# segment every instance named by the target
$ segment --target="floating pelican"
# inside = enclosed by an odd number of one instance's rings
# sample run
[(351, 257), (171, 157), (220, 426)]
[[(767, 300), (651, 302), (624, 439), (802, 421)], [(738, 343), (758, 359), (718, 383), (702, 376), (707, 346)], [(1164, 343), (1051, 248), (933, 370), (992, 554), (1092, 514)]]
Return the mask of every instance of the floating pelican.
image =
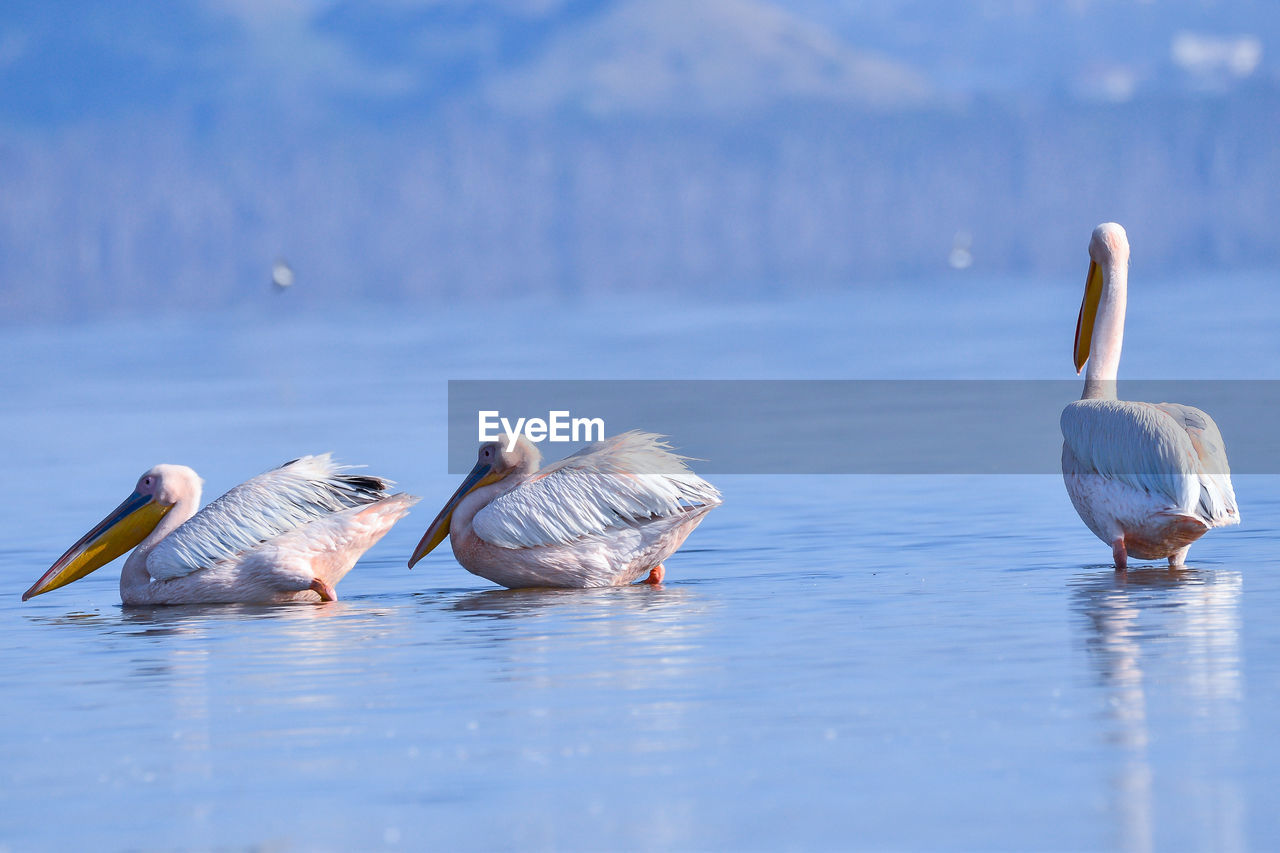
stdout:
[(657, 584), (664, 578), (663, 561), (675, 552), (708, 511), (722, 503), (718, 490), (694, 474), (658, 435), (631, 431), (602, 441), (540, 470), (540, 452), (521, 435), (510, 451), (506, 437), (481, 445), (476, 465), (430, 525), (408, 563), (412, 567), (449, 535), (456, 559), (466, 570), (506, 587), (600, 587), (628, 584), (648, 575), (647, 582)]
[(124, 604), (160, 604), (325, 601), (336, 600), (335, 587), (365, 551), (383, 537), (419, 498), (404, 494), (388, 495), (389, 481), (377, 477), (349, 474), (327, 454), (302, 457), (237, 486), (198, 512), (202, 481), (189, 466), (161, 464), (142, 474), (131, 496), (72, 547), (23, 595), (23, 601), (78, 580), (134, 547), (121, 572), (120, 589)]
[(1128, 402), (1116, 400), (1116, 376), (1121, 351), (1125, 316), (1129, 244), (1122, 226), (1106, 222), (1094, 229), (1089, 248), (1091, 261), (1077, 327), (1074, 356), (1077, 373), (1088, 360), (1083, 398), (1065, 407), (1060, 420), (1063, 436), (1062, 469), (1068, 493), (1082, 520), (1103, 541), (1111, 545), (1117, 571), (1125, 571), (1129, 555), (1142, 559), (1168, 559), (1170, 566), (1182, 565), (1191, 544), (1210, 528), (1238, 524), (1240, 519), (1223, 442), (1215, 422), (1202, 410), (1180, 404)]

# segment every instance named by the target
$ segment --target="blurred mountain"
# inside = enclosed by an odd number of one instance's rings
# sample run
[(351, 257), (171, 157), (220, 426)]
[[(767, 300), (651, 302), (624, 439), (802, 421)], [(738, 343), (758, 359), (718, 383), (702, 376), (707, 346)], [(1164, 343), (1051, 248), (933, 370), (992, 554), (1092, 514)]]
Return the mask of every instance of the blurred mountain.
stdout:
[(943, 0), (247, 0), (147, 0), (126, 4), (97, 4), (76, 0), (9, 0), (0, 11), (0, 114), (24, 124), (99, 115), (200, 107), (225, 109), (267, 104), (345, 121), (368, 113), (429, 116), (447, 102), (496, 103), (527, 115), (571, 107), (595, 114), (714, 114), (801, 98), (846, 106), (915, 105), (925, 93), (952, 97), (1011, 95), (1028, 99), (1101, 97), (1112, 100), (1230, 88), (1258, 79), (1280, 80), (1280, 56), (1263, 48), (1280, 40), (1280, 7), (1269, 0), (989, 0), (969, 4)]
[(783, 9), (753, 0), (644, 0), (617, 5), (553, 37), (533, 60), (497, 75), (481, 87), (484, 98), (505, 111), (530, 116), (577, 112), (603, 117), (633, 115), (670, 118), (695, 116), (736, 117), (785, 104), (816, 102), (837, 107), (900, 107), (921, 103), (929, 90), (925, 78), (904, 64), (867, 52), (855, 51), (821, 27), (801, 19)]
[(274, 259), (287, 256), (299, 279), (289, 299), (407, 299), (532, 291), (574, 294), (688, 288), (710, 291), (769, 290), (943, 274), (962, 235), (970, 272), (1055, 273), (1074, 268), (1091, 225), (1114, 218), (1129, 225), (1137, 264), (1164, 270), (1280, 265), (1280, 16), (1280, 6), (1259, 0), (684, 0), (149, 0), (128, 4), (9, 0), (0, 13), (0, 308), (17, 317), (228, 305), (267, 282)]

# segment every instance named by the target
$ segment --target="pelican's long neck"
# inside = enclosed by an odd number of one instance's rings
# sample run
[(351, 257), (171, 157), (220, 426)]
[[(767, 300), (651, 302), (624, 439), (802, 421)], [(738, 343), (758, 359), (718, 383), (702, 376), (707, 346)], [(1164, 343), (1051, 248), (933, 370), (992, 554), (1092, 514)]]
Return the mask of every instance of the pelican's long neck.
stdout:
[(1127, 256), (1122, 259), (1110, 252), (1099, 264), (1102, 271), (1103, 285), (1092, 333), (1091, 344), (1082, 399), (1117, 399), (1116, 382), (1123, 340), (1127, 295)]
[(146, 562), (151, 550), (176, 529), (195, 514), (199, 506), (200, 496), (198, 490), (195, 494), (179, 498), (170, 511), (165, 514), (155, 528), (129, 555), (122, 570), (120, 584), (122, 599), (128, 602), (130, 598), (125, 594), (128, 589), (146, 588), (151, 583), (151, 577), (146, 568)]

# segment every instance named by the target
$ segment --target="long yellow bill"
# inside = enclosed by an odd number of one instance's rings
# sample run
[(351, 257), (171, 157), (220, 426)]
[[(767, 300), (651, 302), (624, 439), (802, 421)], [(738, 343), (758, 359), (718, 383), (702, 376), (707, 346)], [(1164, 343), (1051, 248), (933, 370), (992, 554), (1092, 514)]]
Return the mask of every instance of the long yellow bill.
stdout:
[(476, 489), (501, 479), (501, 475), (493, 472), (491, 463), (478, 462), (427, 529), (414, 551), (408, 563), (409, 568), (413, 568), (415, 564), (438, 546), (448, 536), (453, 512), (459, 503), (470, 493)]
[(135, 492), (101, 522), (71, 547), (21, 598), (25, 601), (35, 596), (69, 584), (84, 577), (135, 547), (153, 530), (172, 506), (158, 503), (152, 496), (142, 495)]
[(1074, 363), (1078, 375), (1088, 359), (1090, 354), (1091, 340), (1096, 316), (1102, 293), (1103, 283), (1102, 272), (1096, 261), (1091, 260), (1087, 276), (1085, 291), (1078, 319), (1074, 348)]

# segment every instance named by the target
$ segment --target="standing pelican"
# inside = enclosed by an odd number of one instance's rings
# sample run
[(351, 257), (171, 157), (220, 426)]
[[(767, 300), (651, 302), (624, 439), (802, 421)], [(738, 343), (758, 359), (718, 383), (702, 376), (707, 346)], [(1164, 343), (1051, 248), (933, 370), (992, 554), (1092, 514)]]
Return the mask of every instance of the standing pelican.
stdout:
[(1094, 229), (1089, 248), (1091, 261), (1076, 332), (1074, 358), (1077, 373), (1088, 360), (1083, 396), (1063, 409), (1060, 423), (1063, 435), (1062, 470), (1067, 490), (1081, 519), (1103, 541), (1111, 545), (1116, 571), (1125, 571), (1129, 554), (1142, 560), (1167, 558), (1170, 566), (1182, 565), (1191, 544), (1210, 528), (1238, 524), (1240, 520), (1222, 437), (1214, 421), (1201, 410), (1180, 404), (1119, 401), (1116, 396), (1116, 379), (1122, 344), (1126, 304), (1129, 245), (1122, 226), (1106, 222)]
[(605, 440), (540, 470), (541, 453), (521, 435), (509, 451), (507, 437), (481, 445), (476, 465), (431, 524), (409, 560), (410, 568), (450, 535), (455, 558), (466, 570), (506, 587), (603, 587), (632, 583), (648, 574), (647, 583), (660, 584), (665, 574), (662, 562), (675, 552), (708, 511), (721, 503), (719, 491), (693, 473), (658, 435), (632, 431)]
[(189, 466), (161, 464), (142, 474), (131, 496), (72, 547), (23, 595), (23, 601), (78, 580), (136, 546), (123, 567), (120, 582), (121, 599), (128, 605), (310, 601), (336, 601), (335, 587), (365, 551), (385, 535), (419, 498), (404, 494), (388, 495), (389, 481), (373, 476), (350, 475), (327, 454), (300, 458), (238, 485), (197, 513), (203, 482)]

